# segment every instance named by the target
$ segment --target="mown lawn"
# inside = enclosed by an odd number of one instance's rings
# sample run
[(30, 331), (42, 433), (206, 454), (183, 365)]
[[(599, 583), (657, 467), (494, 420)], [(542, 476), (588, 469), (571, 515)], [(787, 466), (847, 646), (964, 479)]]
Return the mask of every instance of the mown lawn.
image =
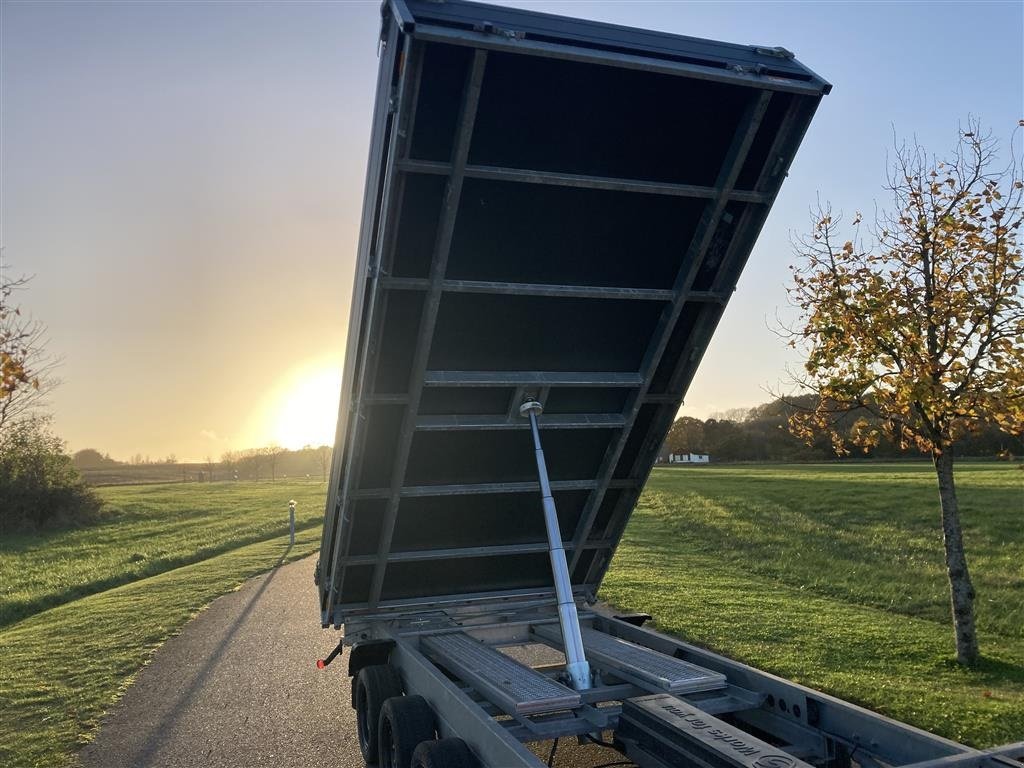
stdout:
[[(0, 544), (5, 618), (19, 612), (0, 633), (0, 765), (26, 768), (72, 765), (76, 751), (90, 738), (103, 715), (146, 662), (152, 652), (213, 599), (237, 588), (245, 579), (311, 553), (318, 549), (325, 491), (323, 484), (306, 482), (117, 487), (99, 489), (111, 506), (110, 517), (97, 527), (35, 537), (5, 538)], [(287, 500), (298, 501), (298, 530), (294, 547), (288, 547)]]
[[(971, 671), (953, 665), (941, 546), (931, 471), (926, 465), (824, 466), (718, 467), (655, 470), (605, 582), (602, 597), (621, 607), (653, 613), (661, 629), (944, 735), (981, 746), (1024, 738), (1024, 473), (1009, 466), (964, 465), (958, 477), (978, 604), (984, 662)], [(293, 482), (117, 487), (100, 489), (108, 502), (108, 517), (96, 527), (34, 537), (6, 537), (0, 544), (0, 766), (66, 766), (152, 652), (198, 611), (251, 576), (316, 550), (325, 491), (322, 483)], [(286, 546), (287, 500), (299, 501), (297, 546)]]
[(653, 613), (659, 629), (951, 738), (983, 747), (1024, 738), (1024, 473), (1013, 465), (962, 464), (957, 476), (969, 561), (978, 597), (976, 604), (984, 662), (967, 671), (952, 663), (953, 649), (934, 476), (928, 464), (707, 467), (655, 469), (602, 588), (601, 597), (620, 607)]
[(79, 529), (31, 535), (5, 535), (0, 541), (0, 629), (47, 608), (192, 563), (278, 535), (288, 530), (288, 500), (297, 501), (297, 528), (321, 525), (326, 487), (321, 482), (295, 481), (168, 484), (109, 487), (96, 489), (106, 503), (101, 524)]

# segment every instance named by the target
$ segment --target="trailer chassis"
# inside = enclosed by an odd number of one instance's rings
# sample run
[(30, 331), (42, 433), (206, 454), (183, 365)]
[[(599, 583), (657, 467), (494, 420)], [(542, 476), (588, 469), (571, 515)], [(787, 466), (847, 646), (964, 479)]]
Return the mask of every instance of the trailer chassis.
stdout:
[[(360, 673), (371, 666), (388, 665), (398, 673), (405, 694), (423, 697), (433, 713), (437, 739), (462, 739), (481, 766), (535, 768), (544, 764), (524, 743), (609, 732), (617, 749), (642, 768), (661, 768), (668, 765), (733, 766), (737, 768), (852, 768), (1019, 768), (1024, 755), (1024, 741), (985, 751), (968, 747), (641, 626), (646, 616), (618, 616), (599, 606), (582, 610), (579, 617), (590, 662), (596, 673), (593, 688), (576, 692), (580, 701), (572, 706), (530, 708), (530, 703), (500, 689), (501, 672), (468, 662), (462, 646), (448, 656), (444, 643), (476, 643), (495, 659), (503, 648), (529, 646), (546, 653), (560, 649), (557, 606), (513, 603), (483, 613), (469, 605), (436, 612), (367, 617), (345, 627), (353, 691)], [(681, 661), (721, 677), (723, 684), (713, 689), (671, 693), (642, 670), (606, 654), (594, 659), (593, 646), (608, 642), (625, 643), (626, 655), (638, 645), (667, 661)], [(665, 740), (664, 734), (641, 734), (623, 712), (653, 700), (686, 712), (699, 728), (719, 733), (710, 745), (675, 725), (668, 729), (687, 747), (685, 759), (659, 757), (654, 746)], [(572, 693), (563, 665), (541, 665), (531, 672)], [(751, 753), (760, 744), (762, 754)]]

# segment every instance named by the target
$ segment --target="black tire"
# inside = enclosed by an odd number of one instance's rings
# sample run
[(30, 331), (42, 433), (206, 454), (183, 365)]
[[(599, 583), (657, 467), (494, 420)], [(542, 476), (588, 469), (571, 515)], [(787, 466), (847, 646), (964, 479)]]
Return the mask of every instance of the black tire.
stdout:
[(379, 768), (407, 768), (411, 765), (413, 752), (421, 742), (434, 739), (435, 734), (434, 715), (429, 705), (421, 696), (413, 695), (387, 699), (381, 709), (378, 734), (379, 754)]
[(435, 741), (423, 741), (414, 751), (411, 764), (412, 768), (478, 768), (478, 763), (466, 744), (461, 738), (446, 738)]
[(402, 695), (402, 685), (397, 669), (390, 665), (371, 665), (360, 670), (357, 674), (355, 703), (357, 720), (357, 730), (361, 752), (365, 762), (369, 765), (376, 763), (378, 758), (378, 724), (381, 710), (386, 700)]

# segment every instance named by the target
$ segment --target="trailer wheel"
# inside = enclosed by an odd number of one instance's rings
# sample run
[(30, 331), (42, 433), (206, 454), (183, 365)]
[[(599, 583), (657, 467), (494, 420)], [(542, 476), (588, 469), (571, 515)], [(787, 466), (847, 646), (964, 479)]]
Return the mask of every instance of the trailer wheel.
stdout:
[(478, 764), (474, 756), (464, 741), (459, 738), (446, 738), (435, 741), (423, 741), (414, 751), (411, 764), (412, 768), (477, 768)]
[(378, 723), (382, 707), (387, 700), (402, 695), (402, 685), (397, 669), (390, 665), (371, 665), (360, 670), (357, 675), (355, 701), (358, 738), (363, 758), (368, 765), (376, 763), (378, 756)]
[(434, 738), (435, 733), (433, 712), (423, 697), (416, 695), (391, 698), (385, 701), (381, 710), (378, 735), (380, 768), (408, 768), (411, 764), (413, 752), (420, 743)]

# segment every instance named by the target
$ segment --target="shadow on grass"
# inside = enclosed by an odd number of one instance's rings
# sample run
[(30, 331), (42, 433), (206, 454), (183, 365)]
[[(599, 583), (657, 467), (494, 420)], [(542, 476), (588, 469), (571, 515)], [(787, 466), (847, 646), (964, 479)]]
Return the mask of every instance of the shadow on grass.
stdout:
[(1024, 684), (1024, 663), (1018, 662), (1011, 662), (996, 658), (987, 657), (983, 655), (977, 662), (968, 666), (962, 666), (952, 658), (944, 659), (943, 663), (948, 669), (960, 672), (971, 677), (973, 682), (980, 684), (986, 684), (999, 685), (1008, 682), (1019, 684)]
[[(0, 631), (43, 611), (92, 595), (222, 555), (236, 549), (276, 538), (281, 535), (280, 530), (222, 542), (219, 546), (204, 547), (192, 554), (146, 561), (144, 565), (109, 577), (74, 585), (60, 591), (47, 594), (31, 600), (12, 600), (0, 607)], [(0, 544), (0, 553), (16, 554), (31, 547), (15, 542)], [(318, 527), (323, 523), (318, 520), (302, 525), (296, 524), (296, 533)], [(45, 540), (41, 543), (36, 536), (31, 548), (45, 547)]]

